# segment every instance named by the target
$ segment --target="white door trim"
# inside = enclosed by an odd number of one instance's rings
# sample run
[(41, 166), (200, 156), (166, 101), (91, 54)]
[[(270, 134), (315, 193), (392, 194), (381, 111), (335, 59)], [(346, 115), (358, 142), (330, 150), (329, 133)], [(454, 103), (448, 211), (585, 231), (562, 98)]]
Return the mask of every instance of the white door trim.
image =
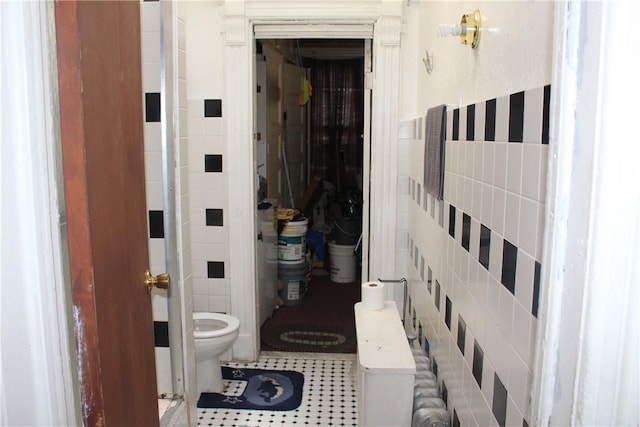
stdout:
[(636, 141), (636, 100), (640, 92), (636, 76), (640, 63), (637, 55), (628, 55), (635, 47), (633, 17), (640, 13), (640, 4), (623, 2), (557, 2), (556, 10), (550, 132), (550, 147), (545, 239), (536, 356), (532, 389), (531, 425), (639, 425), (638, 393), (640, 388), (640, 314), (637, 309), (640, 292), (640, 241), (640, 198), (636, 195), (640, 181), (640, 170), (637, 166), (640, 149)]
[[(229, 275), (231, 282), (231, 314), (239, 318), (241, 325), (239, 337), (233, 348), (233, 358), (255, 360), (259, 352), (259, 334), (255, 265), (256, 232), (254, 215), (256, 202), (256, 192), (253, 129), (255, 72), (253, 65), (255, 40), (254, 25), (267, 22), (280, 25), (313, 23), (332, 24), (350, 24), (349, 28), (359, 25), (366, 27), (373, 24), (373, 56), (374, 54), (371, 141), (371, 186), (369, 264), (369, 277), (394, 277), (395, 263), (398, 115), (400, 67), (400, 33), (402, 25), (402, 2), (398, 0), (388, 1), (327, 1), (314, 4), (314, 8), (304, 7), (294, 8), (290, 2), (242, 1), (225, 1), (225, 86), (228, 94), (226, 104), (227, 136), (229, 191)], [(316, 37), (326, 37), (321, 33), (316, 33)], [(318, 26), (308, 26), (316, 31)]]

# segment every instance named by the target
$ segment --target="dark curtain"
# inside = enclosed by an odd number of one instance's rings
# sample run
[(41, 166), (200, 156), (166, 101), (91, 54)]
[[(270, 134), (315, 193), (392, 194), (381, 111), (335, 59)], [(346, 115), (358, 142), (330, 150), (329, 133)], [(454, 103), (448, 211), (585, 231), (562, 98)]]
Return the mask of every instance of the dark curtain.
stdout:
[(362, 138), (364, 115), (363, 101), (364, 93), (364, 59), (354, 59), (344, 60), (315, 61), (311, 69), (311, 83), (313, 87), (313, 94), (311, 98), (311, 162), (310, 166), (312, 176), (319, 176), (335, 185), (338, 193), (356, 187), (356, 177), (362, 172), (363, 150)]

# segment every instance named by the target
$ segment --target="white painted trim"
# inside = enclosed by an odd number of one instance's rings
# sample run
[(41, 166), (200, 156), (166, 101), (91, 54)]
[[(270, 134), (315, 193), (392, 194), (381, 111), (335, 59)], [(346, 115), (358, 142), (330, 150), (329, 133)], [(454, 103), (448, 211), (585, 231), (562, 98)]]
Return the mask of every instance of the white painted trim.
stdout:
[(343, 39), (358, 39), (371, 38), (373, 35), (373, 23), (353, 24), (333, 24), (319, 23), (291, 24), (267, 23), (265, 24), (255, 24), (254, 29), (255, 39), (283, 39), (300, 38), (304, 35), (304, 38)]
[(640, 314), (637, 309), (640, 278), (640, 198), (636, 195), (640, 184), (640, 170), (637, 166), (640, 148), (633, 139), (637, 132), (636, 104), (640, 91), (636, 74), (640, 64), (639, 56), (627, 54), (635, 49), (634, 18), (640, 11), (640, 5), (623, 2), (568, 2), (557, 4), (556, 13), (552, 92), (551, 143), (543, 268), (540, 299), (539, 324), (532, 405), (531, 425), (639, 425), (640, 363)]
[(230, 252), (229, 275), (231, 282), (231, 314), (239, 318), (241, 323), (240, 335), (233, 348), (233, 357), (239, 359), (255, 359), (259, 351), (256, 280), (255, 275), (255, 222), (256, 186), (254, 180), (255, 163), (253, 145), (253, 96), (251, 88), (255, 86), (255, 77), (253, 68), (254, 46), (253, 26), (258, 23), (299, 24), (307, 22), (333, 24), (374, 21), (374, 74), (373, 89), (371, 167), (371, 215), (370, 278), (374, 275), (392, 277), (395, 265), (396, 194), (397, 188), (397, 143), (400, 39), (402, 8), (401, 0), (383, 1), (337, 1), (315, 2), (313, 9), (301, 2), (238, 0), (225, 2), (225, 71), (227, 136), (227, 158), (229, 185), (229, 248)]
[[(46, 2), (0, 2), (0, 22), (2, 94), (0, 98), (0, 110), (2, 150), (0, 154), (0, 205), (0, 345), (0, 425), (80, 425), (76, 367), (71, 355), (73, 351), (71, 325), (69, 318), (68, 284), (65, 231), (65, 218), (60, 161), (59, 117), (57, 93), (57, 71), (53, 4)], [(35, 405), (33, 396), (39, 396)]]

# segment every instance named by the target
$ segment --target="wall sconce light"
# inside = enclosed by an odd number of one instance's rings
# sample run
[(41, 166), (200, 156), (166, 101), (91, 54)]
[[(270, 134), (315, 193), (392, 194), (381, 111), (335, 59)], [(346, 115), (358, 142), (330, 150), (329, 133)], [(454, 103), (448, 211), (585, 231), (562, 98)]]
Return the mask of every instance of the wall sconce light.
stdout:
[(469, 45), (473, 48), (477, 47), (479, 43), (481, 20), (481, 15), (479, 10), (476, 10), (470, 14), (466, 14), (462, 16), (460, 24), (449, 25), (447, 24), (440, 24), (438, 27), (438, 35), (442, 37), (451, 35), (455, 36), (459, 36), (462, 44)]

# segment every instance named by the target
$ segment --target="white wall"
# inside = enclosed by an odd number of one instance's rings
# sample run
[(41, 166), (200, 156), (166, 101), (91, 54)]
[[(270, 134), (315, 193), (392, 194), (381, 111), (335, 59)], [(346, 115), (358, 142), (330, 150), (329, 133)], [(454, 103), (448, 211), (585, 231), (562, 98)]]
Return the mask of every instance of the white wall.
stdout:
[[(405, 269), (410, 282), (412, 311), (415, 310), (416, 328), (429, 343), (438, 368), (439, 381), (447, 388), (449, 411), (464, 425), (520, 425), (529, 420), (530, 395), (537, 320), (534, 311), (536, 268), (540, 268), (541, 258), (548, 145), (541, 143), (544, 86), (550, 85), (553, 14), (553, 2), (420, 2), (417, 22), (408, 22), (403, 40), (416, 42), (403, 45), (403, 65), (418, 68), (405, 71), (408, 78), (403, 91), (399, 173), (399, 199), (398, 243), (405, 243)], [(448, 104), (444, 201), (439, 202), (424, 192), (424, 117), (426, 110), (440, 104)], [(457, 37), (439, 38), (436, 33), (438, 23), (459, 23), (462, 13), (471, 13), (476, 8), (481, 10), (484, 21), (479, 47), (474, 50), (461, 44)], [(524, 91), (523, 142), (509, 142), (510, 95)], [(513, 293), (502, 283), (503, 247), (505, 240), (514, 245), (517, 254), (516, 273)], [(496, 98), (496, 139), (486, 140), (484, 135), (487, 101)], [(482, 225), (491, 230), (490, 262), (486, 269), (480, 262), (480, 232)], [(467, 105), (474, 105), (475, 129), (469, 140), (466, 135)], [(467, 215), (470, 226), (469, 251), (463, 247), (463, 214)], [(426, 48), (433, 57), (433, 72), (428, 75), (422, 62)], [(459, 107), (458, 138), (453, 139), (453, 111)], [(452, 205), (455, 209), (454, 238), (449, 234), (450, 212)], [(439, 310), (436, 305), (436, 279), (440, 287)], [(415, 60), (406, 59), (406, 55), (415, 55)], [(428, 284), (429, 269), (433, 280)]]
[[(403, 46), (403, 55), (412, 56), (417, 68), (416, 81), (411, 78), (407, 79), (409, 85), (403, 93), (404, 99), (411, 93), (417, 94), (416, 104), (410, 96), (401, 113), (402, 120), (423, 115), (429, 107), (443, 103), (464, 105), (502, 95), (545, 85), (550, 82), (551, 67), (553, 14), (553, 2), (517, 1), (484, 1), (468, 2), (422, 1), (416, 6), (413, 0), (405, 20), (408, 25), (404, 39), (415, 41), (416, 45)], [(483, 28), (478, 49), (473, 49), (460, 43), (458, 37), (449, 36), (444, 38), (437, 35), (438, 24), (458, 24), (463, 14), (470, 13), (479, 8), (483, 18)], [(425, 48), (433, 55), (434, 66), (432, 74), (426, 73), (422, 60), (425, 56)], [(418, 18), (414, 24), (412, 16), (415, 11)], [(410, 76), (414, 76), (414, 70), (407, 70)], [(404, 58), (405, 65), (411, 60)]]

